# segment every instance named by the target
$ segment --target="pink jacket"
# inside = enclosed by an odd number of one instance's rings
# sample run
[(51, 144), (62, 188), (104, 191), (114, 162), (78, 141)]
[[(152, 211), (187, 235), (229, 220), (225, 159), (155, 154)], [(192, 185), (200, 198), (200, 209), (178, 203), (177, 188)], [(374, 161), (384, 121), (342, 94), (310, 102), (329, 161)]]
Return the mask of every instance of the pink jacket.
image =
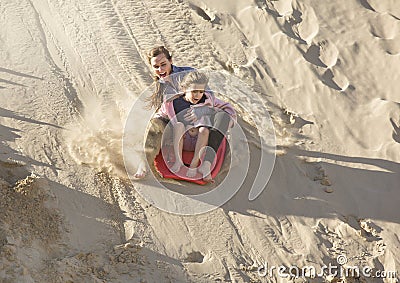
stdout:
[[(229, 114), (233, 121), (237, 122), (237, 117), (236, 112), (231, 104), (223, 101), (217, 98), (209, 92), (205, 92), (206, 98), (205, 102), (196, 104), (191, 106), (192, 107), (208, 106), (213, 108), (216, 110), (222, 110)], [(173, 105), (173, 101), (163, 102), (163, 103), (157, 114), (162, 117), (167, 118), (172, 121), (173, 126), (177, 122), (176, 118), (176, 114)], [(195, 127), (203, 124), (209, 124), (203, 120), (208, 117), (202, 117), (197, 123), (196, 121)], [(233, 126), (233, 123), (230, 125)]]

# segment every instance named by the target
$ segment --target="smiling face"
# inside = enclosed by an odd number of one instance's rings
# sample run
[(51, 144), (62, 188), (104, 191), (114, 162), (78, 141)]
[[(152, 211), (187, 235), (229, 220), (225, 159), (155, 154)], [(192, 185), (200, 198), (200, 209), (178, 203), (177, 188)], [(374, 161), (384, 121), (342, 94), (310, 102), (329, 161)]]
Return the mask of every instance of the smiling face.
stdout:
[(184, 99), (196, 105), (203, 96), (205, 91), (205, 84), (190, 84), (188, 88), (185, 90), (185, 94)]
[(172, 72), (172, 59), (167, 59), (166, 55), (162, 53), (152, 58), (151, 57), (150, 61), (153, 71), (158, 78), (164, 78), (171, 74)]

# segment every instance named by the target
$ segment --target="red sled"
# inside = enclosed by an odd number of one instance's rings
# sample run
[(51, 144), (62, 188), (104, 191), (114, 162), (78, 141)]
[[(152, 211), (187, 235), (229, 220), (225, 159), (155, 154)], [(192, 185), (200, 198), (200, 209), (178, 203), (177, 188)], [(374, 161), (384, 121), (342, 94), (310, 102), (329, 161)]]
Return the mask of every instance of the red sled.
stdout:
[[(165, 162), (167, 162), (172, 166), (175, 161), (174, 151), (172, 146), (165, 146), (159, 153), (156, 157), (154, 161), (155, 168), (161, 176), (161, 177), (166, 178), (178, 180), (182, 180), (195, 183), (201, 185), (208, 184), (202, 178), (202, 174), (198, 173), (192, 178), (186, 176), (188, 167), (183, 165), (179, 172), (175, 173), (171, 172)], [(211, 175), (213, 180), (217, 176), (221, 168), (224, 161), (227, 143), (225, 137), (219, 147), (217, 152), (216, 157), (211, 167), (212, 168)], [(194, 152), (187, 151), (183, 151), (182, 155), (183, 163), (186, 164), (190, 164), (192, 159), (194, 155)]]

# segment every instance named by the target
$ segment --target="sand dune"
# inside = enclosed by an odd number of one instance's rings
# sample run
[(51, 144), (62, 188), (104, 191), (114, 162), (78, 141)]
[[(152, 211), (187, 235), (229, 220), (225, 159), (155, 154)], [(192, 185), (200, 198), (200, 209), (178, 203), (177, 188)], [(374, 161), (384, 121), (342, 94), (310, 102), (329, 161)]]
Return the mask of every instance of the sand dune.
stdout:
[[(0, 282), (290, 282), (294, 280), (277, 275), (263, 277), (257, 269), (264, 264), (320, 268), (344, 259), (343, 266), (370, 266), (375, 271), (400, 272), (400, 215), (398, 211), (400, 175), (400, 96), (398, 92), (400, 72), (399, 6), (394, 0), (314, 1), (271, 0), (99, 1), (20, 0), (0, 3), (0, 175)], [(239, 122), (248, 140), (250, 159), (248, 175), (235, 195), (221, 207), (200, 215), (182, 216), (163, 211), (144, 199), (141, 193), (151, 187), (157, 191), (161, 188), (149, 182), (130, 182), (125, 171), (122, 143), (125, 123), (135, 102), (153, 81), (145, 54), (148, 49), (161, 43), (172, 51), (174, 64), (202, 68), (232, 80), (220, 95), (232, 102), (239, 113)], [(270, 180), (257, 198), (250, 202), (251, 190), (259, 168), (262, 146), (271, 142), (272, 133), (276, 136), (275, 163)], [(309, 282), (397, 282), (398, 274), (381, 278), (322, 275), (316, 278), (296, 279)], [(187, 191), (202, 193), (212, 189), (213, 185), (202, 187), (185, 183), (162, 182), (177, 194)], [(244, 151), (233, 151), (231, 162), (216, 182), (221, 182), (229, 166), (234, 169), (244, 167)], [(144, 134), (130, 127), (132, 149), (141, 141)], [(132, 154), (129, 168), (136, 169), (139, 159)], [(176, 208), (185, 205), (177, 200), (168, 204)], [(269, 128), (267, 110), (275, 129)]]

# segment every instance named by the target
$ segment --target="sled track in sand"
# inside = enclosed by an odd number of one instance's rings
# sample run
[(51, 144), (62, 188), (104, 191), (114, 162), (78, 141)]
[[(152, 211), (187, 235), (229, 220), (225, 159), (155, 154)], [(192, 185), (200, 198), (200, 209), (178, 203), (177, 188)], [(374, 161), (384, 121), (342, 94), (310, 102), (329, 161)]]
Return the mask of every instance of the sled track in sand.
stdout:
[[(65, 38), (54, 41), (61, 51), (67, 53), (64, 65), (72, 65), (67, 61), (79, 61), (82, 68), (67, 71), (72, 72), (71, 76), (94, 85), (93, 92), (98, 93), (106, 93), (117, 81), (119, 85), (142, 89), (151, 83), (150, 75), (142, 71), (147, 68), (146, 61), (146, 51), (158, 44), (162, 44), (168, 47), (173, 53), (174, 59), (181, 65), (189, 65), (200, 68), (208, 66), (214, 68), (220, 65), (215, 57), (219, 55), (210, 37), (193, 23), (191, 10), (186, 4), (176, 2), (162, 3), (155, 1), (131, 1), (124, 3), (113, 1), (90, 0), (83, 3), (72, 0), (67, 3), (61, 3), (51, 0), (48, 4), (48, 10), (53, 11), (60, 20)], [(44, 5), (33, 0), (33, 5), (40, 7), (39, 14), (45, 14)], [(41, 15), (48, 26), (52, 19), (45, 15)], [(76, 8), (71, 10), (71, 5)], [(201, 53), (205, 56), (197, 56)]]
[[(175, 2), (162, 3), (152, 0), (147, 1), (128, 2), (123, 5), (115, 2), (114, 7), (127, 32), (135, 43), (138, 50), (143, 54), (152, 47), (158, 44), (165, 44), (173, 53), (174, 58), (183, 64), (190, 65), (199, 68), (209, 66), (214, 67), (218, 64), (214, 57), (216, 52), (211, 40), (207, 34), (200, 30), (193, 22), (191, 18), (190, 8), (187, 4)], [(202, 53), (205, 56), (197, 56)], [(202, 58), (207, 58), (205, 62)]]

